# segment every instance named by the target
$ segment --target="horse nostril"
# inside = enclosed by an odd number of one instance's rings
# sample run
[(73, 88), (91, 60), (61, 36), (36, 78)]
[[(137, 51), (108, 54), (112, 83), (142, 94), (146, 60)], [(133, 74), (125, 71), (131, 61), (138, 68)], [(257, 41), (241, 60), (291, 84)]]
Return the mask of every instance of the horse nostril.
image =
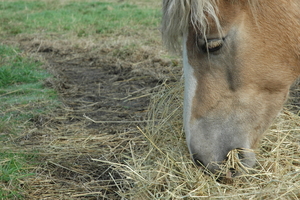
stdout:
[(242, 148), (236, 148), (238, 151), (238, 157), (241, 161), (242, 160), (245, 158), (245, 150)]
[(229, 178), (235, 177), (237, 173), (236, 169), (234, 168), (230, 168), (229, 170), (231, 174), (231, 177)]
[(204, 166), (202, 161), (198, 158), (197, 157), (196, 155), (193, 155), (193, 159), (194, 163), (198, 166)]
[(197, 159), (194, 160), (194, 161), (196, 165), (201, 166), (203, 165), (201, 161)]

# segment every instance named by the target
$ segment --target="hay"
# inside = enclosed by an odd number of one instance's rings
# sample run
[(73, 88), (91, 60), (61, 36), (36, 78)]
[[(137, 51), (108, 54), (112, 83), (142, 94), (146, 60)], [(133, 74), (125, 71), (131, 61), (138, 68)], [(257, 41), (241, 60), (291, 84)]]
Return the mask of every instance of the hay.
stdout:
[(237, 152), (231, 151), (228, 156), (230, 157), (223, 170), (227, 170), (233, 167), (240, 167), (243, 171), (248, 172), (225, 183), (218, 182), (216, 177), (200, 169), (193, 164), (188, 153), (182, 128), (182, 82), (171, 85), (163, 84), (159, 92), (152, 98), (152, 102), (150, 106), (149, 119), (153, 121), (143, 130), (140, 130), (148, 142), (148, 146), (143, 149), (131, 152), (131, 158), (126, 161), (126, 165), (110, 163), (116, 170), (126, 174), (126, 179), (120, 187), (119, 195), (125, 199), (184, 199), (188, 198), (233, 199), (300, 199), (300, 147), (299, 143), (300, 139), (299, 128), (300, 117), (284, 109), (267, 132), (261, 144), (260, 148), (256, 151), (257, 159), (257, 164), (255, 168), (250, 170), (242, 166), (237, 157)]

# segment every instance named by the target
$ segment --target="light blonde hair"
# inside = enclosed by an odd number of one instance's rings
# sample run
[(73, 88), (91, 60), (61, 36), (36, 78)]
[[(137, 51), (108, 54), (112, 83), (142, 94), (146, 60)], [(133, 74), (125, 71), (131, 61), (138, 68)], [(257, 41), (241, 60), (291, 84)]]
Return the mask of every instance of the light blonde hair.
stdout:
[(219, 20), (217, 16), (218, 11), (216, 4), (218, 0), (163, 0), (163, 10), (162, 31), (162, 35), (164, 43), (167, 47), (169, 49), (174, 52), (179, 50), (181, 45), (180, 38), (185, 34), (186, 34), (190, 25), (194, 26), (198, 31), (205, 36), (208, 26), (207, 18), (208, 16), (213, 19), (219, 28)]
[[(191, 24), (206, 40), (206, 34), (209, 27), (208, 18), (214, 22), (221, 36), (221, 32), (222, 32), (218, 17), (219, 10), (217, 5), (220, 0), (163, 0), (163, 7), (162, 32), (162, 37), (164, 43), (168, 49), (174, 52), (179, 51), (181, 46), (180, 38), (187, 33), (188, 29)], [(254, 17), (257, 10), (259, 0), (231, 0), (231, 3), (239, 3), (243, 2), (246, 4), (248, 4)]]

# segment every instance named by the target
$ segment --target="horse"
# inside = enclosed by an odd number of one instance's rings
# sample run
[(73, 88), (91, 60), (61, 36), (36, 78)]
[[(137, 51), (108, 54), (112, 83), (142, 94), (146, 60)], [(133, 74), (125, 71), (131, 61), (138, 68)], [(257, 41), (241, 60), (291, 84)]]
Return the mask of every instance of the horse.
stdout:
[(253, 168), (256, 162), (255, 154), (253, 150), (257, 149), (263, 134), (268, 128), (281, 110), (288, 96), (290, 87), (300, 74), (300, 0), (163, 0), (163, 12), (161, 32), (164, 44), (173, 52), (182, 52), (183, 58), (184, 98), (183, 121), (187, 144), (191, 157), (196, 164), (203, 166), (215, 175), (220, 169), (220, 165), (226, 161), (228, 153), (233, 150), (238, 150), (238, 157), (243, 165), (248, 168)]

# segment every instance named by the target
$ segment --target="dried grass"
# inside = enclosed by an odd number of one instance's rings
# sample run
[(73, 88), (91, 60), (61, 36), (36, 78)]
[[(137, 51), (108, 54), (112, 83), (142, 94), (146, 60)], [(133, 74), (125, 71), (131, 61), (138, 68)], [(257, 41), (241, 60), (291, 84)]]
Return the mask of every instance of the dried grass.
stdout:
[[(216, 177), (200, 169), (193, 164), (188, 153), (182, 128), (182, 83), (177, 83), (173, 85), (164, 84), (159, 92), (153, 98), (150, 107), (150, 113), (149, 120), (152, 120), (144, 130), (140, 129), (145, 138), (148, 142), (148, 146), (137, 151), (131, 151), (131, 158), (125, 162), (127, 164), (110, 163), (116, 170), (126, 174), (126, 178), (119, 187), (119, 195), (125, 199), (191, 199), (195, 198), (214, 199), (300, 199), (300, 133), (300, 117), (284, 109), (267, 132), (261, 144), (260, 148), (256, 151), (257, 159), (257, 166), (253, 169), (249, 169), (243, 168), (244, 171), (248, 172), (225, 183), (218, 182)], [(224, 170), (241, 165), (235, 155), (236, 152), (230, 152), (231, 160), (225, 165)]]

